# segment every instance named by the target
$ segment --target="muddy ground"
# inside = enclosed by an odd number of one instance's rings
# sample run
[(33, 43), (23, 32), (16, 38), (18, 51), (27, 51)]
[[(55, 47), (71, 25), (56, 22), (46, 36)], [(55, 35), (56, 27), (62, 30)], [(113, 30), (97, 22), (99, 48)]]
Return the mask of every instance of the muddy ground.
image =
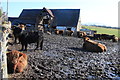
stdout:
[[(106, 51), (108, 52), (96, 53), (88, 52), (82, 49), (83, 41), (83, 39), (82, 38), (70, 37), (58, 35), (50, 35), (44, 34), (44, 41), (43, 50), (38, 50), (34, 51), (35, 45), (36, 44), (30, 44), (28, 47), (28, 51), (23, 51), (24, 53), (28, 55), (28, 65), (26, 69), (21, 73), (17, 73), (9, 74), (9, 78), (18, 78), (16, 79), (22, 78), (30, 80), (30, 79), (39, 80), (45, 80), (49, 79), (52, 80), (58, 78), (56, 79), (72, 80), (70, 79), (77, 80), (120, 80), (120, 56), (118, 52), (118, 43), (113, 43), (112, 41), (106, 40), (95, 40), (102, 43), (106, 45), (108, 50)], [(13, 49), (20, 50), (21, 46), (20, 44), (15, 44), (13, 45), (9, 45), (8, 49), (11, 50), (15, 50)]]

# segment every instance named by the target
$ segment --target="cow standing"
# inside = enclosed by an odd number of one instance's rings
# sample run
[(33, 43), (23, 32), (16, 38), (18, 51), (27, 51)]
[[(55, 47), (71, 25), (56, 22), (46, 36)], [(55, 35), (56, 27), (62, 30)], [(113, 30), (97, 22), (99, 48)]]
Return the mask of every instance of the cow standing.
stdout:
[(14, 43), (17, 43), (17, 40), (22, 31), (26, 30), (25, 29), (25, 28), (24, 24), (21, 24), (17, 27), (13, 27), (12, 31), (13, 29), (13, 34), (15, 39)]
[(19, 27), (15, 27), (11, 30), (13, 30), (13, 34), (15, 39), (14, 42), (15, 43), (17, 43), (17, 40), (22, 31), (23, 30)]
[(41, 31), (35, 31), (33, 32), (25, 32), (21, 33), (20, 37), (19, 35), (19, 40), (22, 46), (22, 49), (20, 50), (24, 50), (27, 51), (27, 48), (28, 44), (32, 43), (36, 43), (37, 45), (35, 49), (35, 50), (38, 49), (39, 45), (41, 50), (42, 50), (43, 44), (43, 32)]

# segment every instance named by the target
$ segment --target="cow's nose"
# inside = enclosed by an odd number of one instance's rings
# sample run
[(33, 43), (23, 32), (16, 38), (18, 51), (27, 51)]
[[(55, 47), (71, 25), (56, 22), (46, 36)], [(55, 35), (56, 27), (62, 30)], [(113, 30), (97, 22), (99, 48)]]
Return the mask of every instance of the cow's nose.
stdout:
[(15, 73), (19, 73), (19, 71), (18, 66), (15, 71)]
[(17, 64), (17, 61), (12, 61), (13, 64)]

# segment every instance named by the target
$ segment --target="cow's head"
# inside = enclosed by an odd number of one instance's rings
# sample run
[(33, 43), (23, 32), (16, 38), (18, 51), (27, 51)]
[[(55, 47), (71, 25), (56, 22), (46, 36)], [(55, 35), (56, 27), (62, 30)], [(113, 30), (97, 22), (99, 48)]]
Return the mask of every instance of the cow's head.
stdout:
[(90, 40), (90, 38), (88, 37), (84, 37), (84, 41)]
[(11, 52), (7, 53), (7, 56), (8, 62), (11, 62), (11, 64), (14, 64), (12, 65), (17, 64), (19, 57), (23, 55), (21, 55), (20, 56), (19, 51), (14, 50)]

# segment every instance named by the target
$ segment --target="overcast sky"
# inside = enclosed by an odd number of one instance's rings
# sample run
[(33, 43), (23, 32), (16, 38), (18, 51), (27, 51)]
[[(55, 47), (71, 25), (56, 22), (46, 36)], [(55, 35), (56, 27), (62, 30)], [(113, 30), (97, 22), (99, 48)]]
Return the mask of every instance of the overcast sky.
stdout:
[[(118, 25), (118, 4), (119, 0), (8, 0), (8, 2), (9, 2), (8, 11), (9, 9), (8, 14), (8, 16), (11, 17), (18, 17), (23, 9), (43, 9), (41, 8), (45, 7), (49, 9), (80, 9), (80, 16), (82, 24), (90, 23), (91, 24), (98, 24), (110, 26), (117, 27)], [(3, 8), (5, 12), (7, 10), (6, 7), (7, 4), (4, 2), (7, 1), (7, 0), (0, 0), (2, 3), (0, 4), (4, 7)]]

